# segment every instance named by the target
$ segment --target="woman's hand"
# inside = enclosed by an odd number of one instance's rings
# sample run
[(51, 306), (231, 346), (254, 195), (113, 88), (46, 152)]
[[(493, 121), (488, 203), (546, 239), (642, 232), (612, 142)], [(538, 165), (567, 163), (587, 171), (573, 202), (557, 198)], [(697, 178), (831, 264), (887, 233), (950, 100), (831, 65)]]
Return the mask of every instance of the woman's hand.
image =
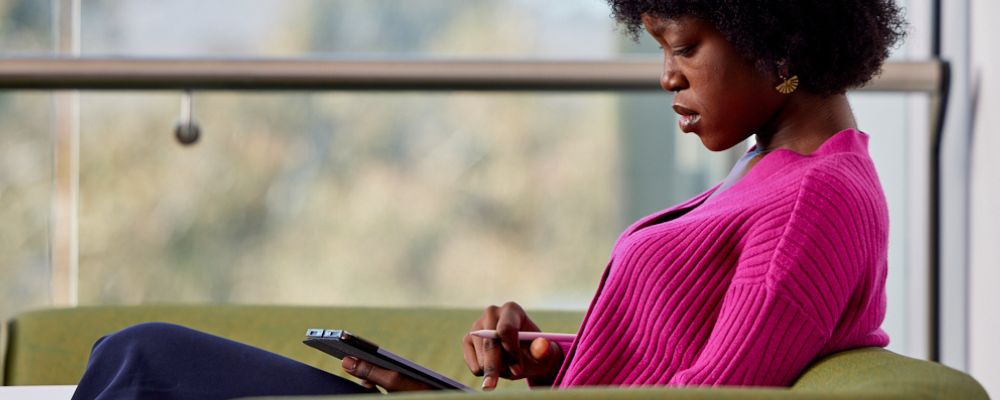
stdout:
[(464, 358), (471, 372), (477, 376), (484, 376), (483, 390), (491, 390), (495, 388), (499, 377), (507, 378), (513, 380), (527, 378), (532, 385), (547, 385), (552, 383), (563, 361), (562, 349), (555, 343), (542, 338), (535, 339), (529, 347), (524, 347), (518, 339), (518, 331), (540, 331), (538, 327), (530, 320), (522, 308), (514, 302), (509, 302), (500, 307), (494, 306), (487, 307), (480, 318), (472, 326), (471, 330), (495, 329), (501, 339), (488, 339), (476, 337), (467, 334), (463, 339)]
[(430, 390), (431, 388), (424, 384), (403, 375), (395, 371), (388, 370), (374, 365), (365, 361), (357, 359), (353, 357), (345, 357), (342, 361), (342, 366), (346, 372), (358, 378), (362, 379), (361, 385), (369, 389), (375, 389), (376, 385), (382, 387), (388, 392)]

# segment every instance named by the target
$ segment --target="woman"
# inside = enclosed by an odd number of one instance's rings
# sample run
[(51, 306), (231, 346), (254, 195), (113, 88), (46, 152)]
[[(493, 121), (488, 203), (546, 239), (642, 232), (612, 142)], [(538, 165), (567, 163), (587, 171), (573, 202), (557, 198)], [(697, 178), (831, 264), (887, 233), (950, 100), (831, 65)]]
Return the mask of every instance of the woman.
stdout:
[[(487, 309), (471, 329), (498, 329), (501, 340), (464, 338), (465, 360), (473, 373), (484, 376), (483, 389), (493, 389), (499, 378), (528, 379), (531, 384), (564, 387), (592, 385), (788, 385), (815, 357), (855, 347), (887, 345), (889, 337), (879, 328), (884, 316), (888, 220), (885, 200), (866, 146), (868, 136), (858, 131), (844, 91), (869, 81), (903, 33), (900, 11), (891, 0), (711, 1), (680, 0), (610, 0), (614, 15), (634, 38), (644, 28), (663, 48), (662, 88), (675, 94), (673, 107), (683, 131), (696, 134), (710, 151), (730, 149), (753, 135), (757, 142), (722, 183), (691, 200), (638, 221), (621, 235), (574, 344), (557, 344), (538, 339), (527, 350), (519, 345), (516, 332), (539, 330), (515, 302)], [(106, 337), (97, 343), (75, 398), (221, 398), (258, 395), (366, 392), (376, 384), (390, 391), (427, 389), (390, 372), (349, 357), (342, 362), (346, 371), (366, 381), (363, 387), (262, 350), (171, 325), (146, 323)]]

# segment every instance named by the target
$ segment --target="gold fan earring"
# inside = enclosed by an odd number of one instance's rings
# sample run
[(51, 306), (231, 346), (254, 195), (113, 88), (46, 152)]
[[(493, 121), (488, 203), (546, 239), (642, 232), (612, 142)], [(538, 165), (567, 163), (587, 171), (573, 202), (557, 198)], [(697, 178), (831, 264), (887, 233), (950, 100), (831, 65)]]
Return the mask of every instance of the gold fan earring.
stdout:
[(799, 83), (799, 79), (796, 74), (788, 78), (788, 69), (787, 65), (784, 61), (778, 62), (779, 77), (783, 82), (774, 88), (782, 94), (790, 94), (797, 89)]

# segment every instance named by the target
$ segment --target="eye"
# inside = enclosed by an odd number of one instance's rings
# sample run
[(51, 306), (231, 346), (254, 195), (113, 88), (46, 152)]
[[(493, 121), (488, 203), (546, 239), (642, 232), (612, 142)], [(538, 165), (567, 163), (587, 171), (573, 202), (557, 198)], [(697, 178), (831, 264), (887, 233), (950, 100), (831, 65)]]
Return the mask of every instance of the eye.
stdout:
[(684, 46), (672, 49), (672, 55), (678, 57), (684, 57), (689, 56), (693, 53), (696, 46), (692, 45), (688, 46)]

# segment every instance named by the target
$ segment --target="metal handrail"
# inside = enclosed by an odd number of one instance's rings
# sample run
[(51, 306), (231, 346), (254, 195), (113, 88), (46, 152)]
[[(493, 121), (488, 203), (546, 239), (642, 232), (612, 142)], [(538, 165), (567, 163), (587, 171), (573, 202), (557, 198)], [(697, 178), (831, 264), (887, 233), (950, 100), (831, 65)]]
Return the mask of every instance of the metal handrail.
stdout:
[[(396, 91), (404, 90), (549, 91), (629, 90), (659, 90), (658, 78), (663, 64), (658, 57), (605, 60), (524, 60), (362, 59), (155, 59), (55, 57), (0, 59), (0, 89), (21, 90), (171, 90), (183, 89), (204, 90), (373, 90)], [(941, 65), (938, 61), (886, 63), (882, 74), (860, 90), (867, 91), (921, 92), (934, 93), (940, 88)]]

